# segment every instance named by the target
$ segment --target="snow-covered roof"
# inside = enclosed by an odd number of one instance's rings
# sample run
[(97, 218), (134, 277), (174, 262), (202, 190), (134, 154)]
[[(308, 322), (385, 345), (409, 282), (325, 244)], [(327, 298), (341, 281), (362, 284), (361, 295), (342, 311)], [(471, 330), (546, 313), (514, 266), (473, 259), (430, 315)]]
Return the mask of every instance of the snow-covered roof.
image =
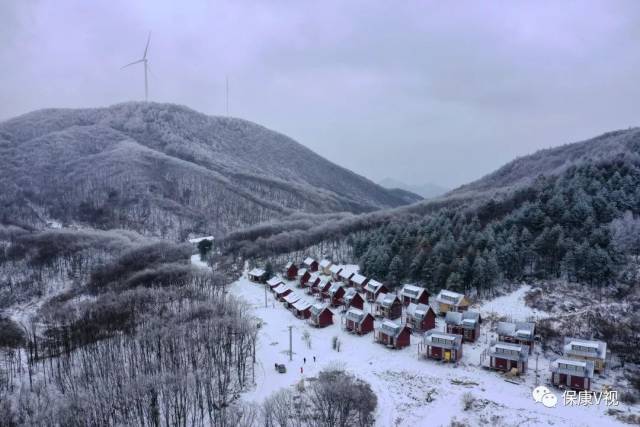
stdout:
[(528, 360), (529, 351), (529, 347), (527, 345), (523, 345), (499, 342), (493, 345), (490, 349), (491, 356), (498, 357), (504, 359), (519, 361), (524, 361)]
[(303, 311), (311, 307), (311, 305), (307, 300), (303, 299), (300, 299), (294, 303), (293, 304), (294, 309), (298, 310), (299, 311)]
[(331, 284), (331, 285), (328, 292), (332, 295), (336, 293), (341, 287), (342, 289), (342, 284), (338, 283), (339, 282), (335, 282)]
[(604, 360), (606, 357), (606, 351), (607, 345), (604, 341), (586, 340), (571, 338), (565, 338), (564, 345), (564, 354), (568, 356), (589, 357), (596, 357)]
[(473, 329), (479, 323), (480, 315), (479, 313), (473, 311), (459, 312), (454, 312), (448, 311), (445, 316), (445, 323), (449, 325), (461, 326)]
[(380, 305), (386, 308), (391, 307), (393, 304), (397, 299), (397, 295), (392, 293), (380, 293), (377, 297), (375, 303), (376, 301), (376, 304)]
[(266, 272), (266, 271), (262, 269), (258, 268), (255, 268), (248, 272), (248, 274), (251, 276), (260, 277), (267, 273)]
[(403, 326), (393, 321), (388, 319), (384, 319), (379, 325), (378, 330), (386, 335), (395, 337), (403, 330)]
[(303, 268), (298, 270), (297, 276), (300, 277), (304, 276), (307, 272), (308, 270), (305, 268)]
[(332, 282), (330, 277), (321, 277), (319, 282), (318, 284), (318, 288), (323, 289)]
[(461, 303), (465, 295), (444, 289), (437, 294), (436, 301), (446, 304), (452, 304), (457, 305)]
[(285, 269), (288, 269), (294, 266), (294, 263), (291, 261), (290, 261), (285, 265)]
[(416, 299), (420, 297), (426, 290), (426, 289), (415, 285), (409, 284), (404, 284), (401, 290), (401, 295), (407, 297)]
[(281, 284), (274, 288), (274, 292), (279, 295), (284, 293), (289, 290), (290, 290), (285, 284)]
[(367, 278), (364, 276), (358, 273), (356, 273), (350, 280), (356, 284), (361, 285), (365, 282)]
[(346, 313), (346, 318), (355, 322), (360, 323), (366, 318), (367, 314), (363, 311), (356, 308), (350, 308)]
[(383, 284), (375, 280), (371, 279), (367, 284), (365, 287), (366, 290), (370, 292), (376, 293), (383, 285)]
[(444, 348), (455, 349), (459, 349), (462, 345), (462, 335), (449, 334), (435, 331), (435, 330), (425, 332), (424, 339), (425, 344)]
[(420, 304), (410, 303), (407, 307), (406, 312), (408, 316), (416, 318), (423, 319), (431, 308), (425, 304)]
[(356, 290), (353, 288), (348, 288), (345, 292), (343, 299), (346, 303), (350, 303), (353, 298), (358, 294)]
[(594, 362), (589, 360), (576, 360), (568, 358), (559, 358), (551, 363), (550, 370), (555, 373), (565, 374), (573, 376), (580, 376), (589, 378), (593, 378), (594, 374)]
[(331, 266), (333, 264), (327, 259), (322, 259), (319, 263), (320, 268), (327, 268)]
[(503, 336), (507, 336), (523, 340), (533, 340), (535, 328), (535, 324), (531, 322), (499, 322), (497, 326), (497, 331), (498, 335)]
[(335, 264), (330, 267), (330, 272), (333, 274), (338, 274), (343, 268), (340, 266), (336, 264)]
[(311, 273), (309, 278), (308, 281), (308, 282), (312, 283), (319, 279), (320, 277), (320, 275), (316, 272), (312, 272), (314, 273)]
[(316, 261), (313, 258), (309, 257), (307, 257), (302, 263), (308, 267), (309, 267)]
[(344, 269), (342, 269), (338, 274), (341, 279), (345, 280), (349, 280), (355, 273), (351, 271)]
[(292, 292), (285, 296), (284, 299), (285, 301), (290, 304), (293, 304), (299, 300), (300, 300), (300, 296), (294, 292)]
[(323, 311), (327, 309), (327, 305), (319, 303), (317, 303), (312, 305), (311, 306), (310, 308), (312, 315), (318, 316)]
[(279, 285), (280, 284), (284, 284), (284, 283), (281, 279), (276, 276), (273, 277), (267, 281), (267, 284), (271, 287), (275, 287)]

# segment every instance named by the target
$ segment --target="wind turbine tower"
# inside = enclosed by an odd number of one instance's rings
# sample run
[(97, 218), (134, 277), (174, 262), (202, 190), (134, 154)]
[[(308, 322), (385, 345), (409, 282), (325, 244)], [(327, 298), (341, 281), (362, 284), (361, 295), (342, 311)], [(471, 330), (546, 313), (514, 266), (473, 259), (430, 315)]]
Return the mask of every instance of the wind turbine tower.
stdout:
[(141, 59), (137, 60), (126, 65), (122, 67), (123, 69), (130, 66), (140, 63), (143, 63), (144, 67), (144, 74), (145, 96), (145, 102), (148, 102), (148, 73), (149, 69), (147, 56), (150, 40), (151, 33), (149, 32), (148, 37), (143, 56)]

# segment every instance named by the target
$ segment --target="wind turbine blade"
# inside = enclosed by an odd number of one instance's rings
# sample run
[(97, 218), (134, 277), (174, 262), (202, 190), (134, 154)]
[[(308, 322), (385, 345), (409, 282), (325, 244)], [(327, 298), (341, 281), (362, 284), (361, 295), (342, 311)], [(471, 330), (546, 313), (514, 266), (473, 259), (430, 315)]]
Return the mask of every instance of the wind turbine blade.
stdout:
[(130, 66), (133, 65), (143, 62), (144, 62), (144, 59), (140, 59), (140, 60), (135, 61), (131, 63), (125, 65), (121, 68), (125, 68)]
[(148, 38), (145, 49), (143, 57), (143, 59), (145, 59), (147, 55), (148, 50), (150, 41), (151, 32), (149, 32), (148, 37)]

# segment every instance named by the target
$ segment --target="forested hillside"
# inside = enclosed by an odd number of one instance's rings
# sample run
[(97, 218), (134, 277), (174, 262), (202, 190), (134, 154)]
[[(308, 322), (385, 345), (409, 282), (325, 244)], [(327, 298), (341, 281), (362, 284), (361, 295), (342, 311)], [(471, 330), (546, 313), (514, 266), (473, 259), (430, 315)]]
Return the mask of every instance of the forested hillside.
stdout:
[(0, 124), (0, 223), (39, 228), (51, 221), (67, 224), (80, 224), (102, 229), (125, 228), (160, 237), (183, 238), (190, 233), (223, 234), (233, 229), (284, 216), (296, 211), (319, 213), (338, 212), (362, 212), (397, 206), (418, 200), (419, 196), (387, 190), (366, 179), (328, 161), (287, 137), (247, 121), (225, 117), (210, 117), (181, 106), (150, 103), (125, 103), (106, 108), (69, 110), (61, 109), (36, 111)]
[(240, 392), (251, 384), (257, 323), (246, 311), (246, 306), (225, 293), (227, 280), (207, 270), (195, 268), (188, 263), (193, 247), (148, 239), (131, 232), (55, 231), (31, 233), (15, 228), (0, 228), (0, 310), (9, 316), (0, 316), (0, 426), (170, 425), (241, 425), (248, 411), (236, 404)]
[[(640, 242), (635, 237), (640, 229), (640, 129), (607, 133), (588, 141), (541, 152), (515, 161), (476, 183), (463, 187), (442, 198), (392, 210), (328, 221), (308, 218), (306, 222), (256, 227), (241, 234), (230, 234), (224, 244), (228, 254), (235, 255), (267, 256), (301, 250), (324, 241), (344, 242), (353, 248), (353, 260), (360, 263), (364, 273), (396, 285), (404, 281), (415, 281), (434, 289), (445, 287), (460, 290), (486, 290), (503, 281), (561, 278), (594, 286), (602, 286), (613, 282), (638, 253)], [(475, 194), (468, 189), (478, 189)]]

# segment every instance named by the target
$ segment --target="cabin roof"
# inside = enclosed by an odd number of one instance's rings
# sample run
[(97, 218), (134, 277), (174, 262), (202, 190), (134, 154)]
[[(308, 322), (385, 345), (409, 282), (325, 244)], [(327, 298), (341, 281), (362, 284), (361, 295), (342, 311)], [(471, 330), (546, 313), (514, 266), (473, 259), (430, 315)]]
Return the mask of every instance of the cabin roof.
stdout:
[(287, 291), (287, 290), (291, 290), (284, 284), (281, 284), (274, 288), (274, 292), (279, 295)]
[(336, 264), (332, 264), (330, 268), (330, 272), (333, 274), (338, 274), (341, 270), (342, 272), (343, 267), (340, 266)]
[(300, 270), (299, 268), (297, 275), (300, 277), (304, 276), (307, 272), (308, 270), (305, 268), (301, 268)]
[(355, 322), (360, 323), (366, 318), (368, 314), (363, 311), (356, 308), (350, 308), (347, 312), (346, 314), (346, 318)]
[(393, 293), (379, 293), (377, 297), (375, 302), (380, 305), (386, 308), (391, 307), (398, 299), (397, 295)]
[(569, 358), (559, 358), (552, 362), (549, 369), (554, 373), (565, 374), (573, 376), (580, 376), (593, 379), (595, 366), (593, 361), (587, 360), (577, 360)]
[(401, 295), (404, 296), (412, 298), (419, 298), (422, 294), (426, 292), (426, 289), (412, 284), (406, 284), (402, 287), (401, 291)]
[(604, 341), (587, 340), (572, 338), (565, 338), (564, 343), (564, 354), (568, 356), (589, 357), (596, 357), (604, 360), (606, 357), (607, 345)]
[(272, 287), (274, 287), (278, 285), (279, 284), (284, 284), (284, 283), (281, 279), (276, 276), (273, 277), (267, 281), (267, 284)]
[(535, 327), (535, 323), (531, 322), (499, 322), (497, 326), (497, 334), (503, 336), (507, 336), (524, 340), (533, 340), (534, 336)]
[(383, 285), (383, 284), (373, 279), (369, 280), (369, 281), (365, 287), (366, 290), (370, 292), (377, 292)]
[(248, 272), (249, 275), (259, 277), (260, 277), (267, 273), (266, 272), (265, 270), (259, 268), (255, 268)]
[(293, 302), (293, 306), (296, 310), (300, 311), (303, 311), (308, 309), (312, 306), (311, 305), (307, 300), (303, 299), (299, 299), (299, 300), (294, 303)]
[(300, 296), (296, 293), (294, 292), (292, 292), (285, 296), (284, 299), (287, 303), (292, 304), (300, 300)]
[(326, 268), (331, 266), (332, 264), (330, 260), (326, 259), (322, 259), (319, 263), (319, 266), (322, 268)]
[(423, 319), (428, 313), (431, 307), (425, 304), (420, 304), (410, 303), (407, 307), (406, 312), (408, 316), (416, 318)]
[(432, 330), (425, 333), (424, 338), (425, 343), (432, 346), (450, 349), (457, 349), (461, 348), (462, 344), (462, 336), (453, 334), (443, 333)]
[(436, 301), (440, 303), (458, 305), (463, 301), (465, 295), (455, 292), (444, 289), (441, 289), (436, 298)]
[(361, 285), (365, 282), (367, 278), (364, 276), (358, 273), (356, 273), (350, 280), (359, 285)]
[(315, 261), (316, 263), (315, 259), (311, 258), (312, 257), (307, 257), (303, 262), (303, 264), (307, 266), (311, 266)]
[(480, 320), (480, 313), (472, 311), (458, 312), (454, 312), (448, 311), (445, 316), (445, 323), (448, 325), (463, 326), (463, 327), (472, 329), (476, 327)]
[(529, 347), (525, 345), (514, 344), (508, 343), (499, 342), (491, 346), (490, 351), (491, 356), (509, 360), (520, 361), (527, 361), (529, 354)]

